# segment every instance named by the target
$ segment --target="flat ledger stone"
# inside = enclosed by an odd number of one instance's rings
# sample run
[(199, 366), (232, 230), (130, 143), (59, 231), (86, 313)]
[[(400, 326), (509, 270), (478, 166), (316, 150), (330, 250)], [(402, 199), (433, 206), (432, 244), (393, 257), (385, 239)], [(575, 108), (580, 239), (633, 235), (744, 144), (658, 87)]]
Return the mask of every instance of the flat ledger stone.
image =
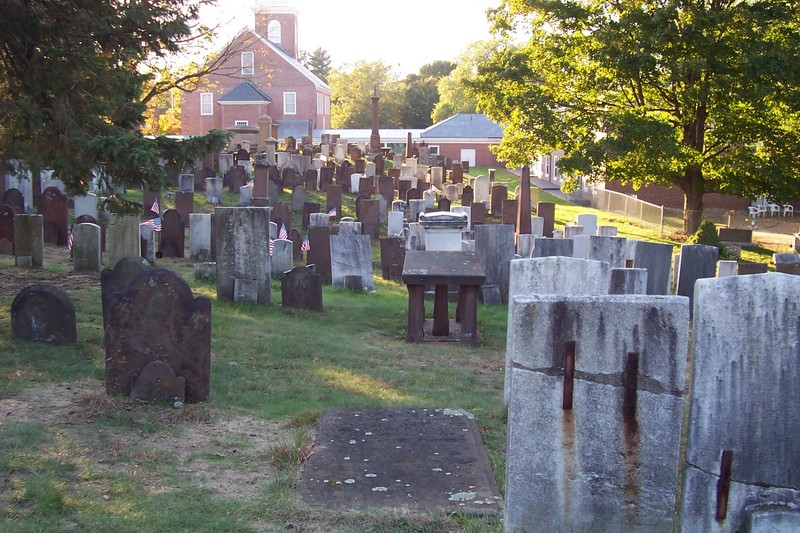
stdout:
[(476, 424), (468, 412), (458, 409), (383, 409), (347, 409), (326, 411), (316, 425), (316, 446), (305, 467), (298, 491), (305, 500), (332, 508), (422, 508), (446, 513), (463, 512), (468, 514), (498, 516), (501, 508), (501, 498)]

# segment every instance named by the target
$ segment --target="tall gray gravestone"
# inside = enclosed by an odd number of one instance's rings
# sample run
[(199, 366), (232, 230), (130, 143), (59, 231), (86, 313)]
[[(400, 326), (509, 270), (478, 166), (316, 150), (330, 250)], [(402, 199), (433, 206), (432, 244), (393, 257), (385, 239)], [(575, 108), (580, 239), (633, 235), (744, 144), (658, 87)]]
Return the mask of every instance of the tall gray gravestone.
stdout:
[(672, 245), (659, 243), (640, 241), (635, 241), (633, 245), (634, 268), (644, 268), (648, 271), (647, 280), (647, 294), (654, 295), (665, 295), (670, 294), (670, 286), (672, 263), (672, 257), (673, 249)]
[(280, 278), (282, 274), (292, 269), (293, 265), (294, 246), (292, 241), (288, 239), (275, 239), (273, 243), (273, 252), (271, 258), (271, 275), (276, 278)]
[(14, 232), (15, 266), (26, 266), (41, 267), (43, 263), (44, 237), (43, 228), (43, 215), (20, 215), (18, 214), (14, 216)]
[(512, 304), (512, 384), (508, 414), (505, 531), (672, 531), (675, 507), (688, 336), (688, 298), (628, 295), (588, 296), (540, 295), (516, 297)]
[(486, 277), (484, 286), (499, 286), (502, 303), (508, 302), (509, 288), (509, 263), (515, 257), (514, 225), (492, 224), (483, 224), (475, 227), (475, 249)]
[(190, 233), (189, 238), (190, 258), (204, 261), (209, 257), (211, 248), (212, 214), (206, 213), (193, 213), (189, 215), (190, 221)]
[(124, 257), (131, 256), (138, 256), (141, 252), (139, 221), (139, 217), (135, 215), (119, 215), (110, 217), (107, 233), (107, 262), (110, 264), (115, 264)]
[(714, 246), (699, 244), (685, 244), (681, 246), (681, 250), (676, 277), (677, 281), (676, 294), (681, 296), (685, 296), (692, 300), (693, 296), (694, 287), (697, 280), (707, 278), (713, 278), (716, 274), (716, 264), (719, 254), (719, 249)]
[(800, 412), (797, 408), (800, 386), (800, 277), (784, 274), (763, 274), (698, 280), (694, 288), (694, 317), (692, 341), (694, 372), (692, 386), (684, 481), (681, 532), (798, 531), (775, 526), (753, 530), (754, 513), (770, 514), (777, 519), (782, 512), (793, 512), (796, 526), (800, 504)]
[(330, 248), (332, 285), (344, 287), (347, 276), (357, 276), (361, 277), (363, 288), (370, 291), (375, 291), (373, 275), (373, 270), (371, 250), (371, 240), (369, 235), (331, 235), (330, 240)]
[(535, 239), (531, 257), (536, 258), (558, 256), (573, 257), (574, 242), (573, 239), (557, 239), (540, 237)]
[(608, 237), (584, 234), (573, 237), (574, 243), (573, 254), (575, 257), (602, 261), (608, 262), (613, 268), (621, 268), (625, 266), (625, 262), (627, 251), (626, 243), (627, 239), (623, 237)]
[(74, 271), (90, 271), (99, 273), (101, 270), (101, 259), (102, 255), (101, 244), (101, 229), (99, 225), (88, 223), (76, 224), (73, 231), (73, 243), (72, 250)]
[[(214, 227), (216, 251), (216, 277), (217, 299), (223, 301), (234, 301), (234, 295), (246, 287), (253, 290), (249, 299), (260, 304), (270, 304), (271, 289), (270, 282), (270, 261), (268, 245), (270, 209), (265, 207), (217, 207), (214, 211)], [(240, 290), (236, 291), (239, 284)]]
[[(604, 262), (559, 256), (515, 259), (510, 262), (509, 291), (510, 302), (517, 296), (539, 294), (557, 294), (568, 295), (591, 294), (607, 294), (609, 288), (610, 266)], [(513, 348), (514, 338), (511, 334), (511, 328), (507, 328), (506, 365), (504, 402), (508, 404), (511, 387), (511, 375), (512, 366), (511, 355)], [(512, 305), (508, 307), (508, 325), (512, 320)]]

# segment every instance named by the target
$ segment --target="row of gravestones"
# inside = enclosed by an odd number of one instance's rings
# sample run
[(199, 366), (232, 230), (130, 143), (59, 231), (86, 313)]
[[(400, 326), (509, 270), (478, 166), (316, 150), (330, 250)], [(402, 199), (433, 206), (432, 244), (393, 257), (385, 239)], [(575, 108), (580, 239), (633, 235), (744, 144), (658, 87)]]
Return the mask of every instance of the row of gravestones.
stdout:
[[(608, 295), (608, 265), (598, 261), (555, 257), (512, 261), (512, 301), (509, 307), (506, 389), (508, 405), (508, 427), (505, 531), (756, 531), (797, 531), (800, 526), (800, 439), (800, 415), (795, 407), (800, 391), (800, 278), (784, 274), (774, 274), (703, 279), (695, 283), (693, 306), (686, 296)], [(685, 400), (689, 404), (688, 418), (684, 417)]]
[[(208, 399), (210, 384), (211, 302), (207, 297), (194, 297), (188, 284), (176, 274), (165, 269), (152, 268), (141, 256), (121, 259), (114, 267), (103, 271), (101, 277), (101, 292), (106, 359), (105, 380), (107, 394), (131, 395), (142, 400), (161, 400), (171, 402), (200, 402)], [(74, 343), (78, 340), (74, 304), (64, 290), (51, 284), (35, 284), (25, 288), (16, 295), (11, 306), (12, 332), (14, 336), (26, 340), (63, 344)]]

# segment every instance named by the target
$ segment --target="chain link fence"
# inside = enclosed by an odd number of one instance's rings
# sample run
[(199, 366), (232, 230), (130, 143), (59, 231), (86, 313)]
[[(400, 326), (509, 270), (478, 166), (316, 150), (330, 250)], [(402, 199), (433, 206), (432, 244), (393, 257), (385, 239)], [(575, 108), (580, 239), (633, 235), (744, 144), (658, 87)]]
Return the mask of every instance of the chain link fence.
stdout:
[(591, 207), (603, 211), (623, 214), (629, 217), (637, 219), (644, 223), (658, 228), (662, 234), (664, 231), (664, 207), (649, 203), (629, 195), (592, 186), (584, 197), (588, 196)]

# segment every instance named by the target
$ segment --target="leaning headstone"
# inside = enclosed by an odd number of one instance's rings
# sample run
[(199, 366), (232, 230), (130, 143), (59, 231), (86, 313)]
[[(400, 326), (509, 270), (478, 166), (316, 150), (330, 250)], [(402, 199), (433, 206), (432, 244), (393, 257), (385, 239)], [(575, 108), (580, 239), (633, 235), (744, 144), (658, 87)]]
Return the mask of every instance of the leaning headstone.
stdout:
[(165, 269), (151, 269), (138, 276), (123, 293), (114, 293), (109, 300), (108, 324), (105, 330), (106, 365), (105, 376), (106, 390), (109, 395), (129, 395), (139, 379), (149, 380), (145, 367), (155, 361), (161, 361), (170, 367), (185, 383), (185, 401), (200, 402), (208, 399), (210, 383), (211, 329), (211, 301), (206, 297), (194, 297), (188, 284), (177, 274)]
[(270, 209), (262, 207), (241, 208), (237, 207), (216, 207), (214, 213), (214, 228), (217, 264), (216, 285), (217, 299), (221, 301), (233, 301), (237, 280), (254, 281), (256, 286), (256, 293), (253, 299), (259, 304), (270, 304), (270, 260), (268, 246)]
[[(307, 265), (315, 265), (317, 274), (321, 276), (323, 283), (331, 283), (331, 247), (330, 238), (333, 233), (333, 228), (328, 225), (313, 226), (313, 215), (312, 217), (312, 225), (309, 227), (307, 237), (309, 240), (310, 248), (307, 253)], [(324, 213), (319, 215), (327, 216)]]
[(44, 240), (43, 233), (43, 215), (24, 215), (16, 214), (14, 217), (14, 236), (15, 262), (16, 266), (26, 266), (41, 267), (43, 263)]
[(211, 247), (211, 239), (212, 215), (204, 213), (193, 213), (189, 215), (190, 219), (190, 233), (189, 237), (190, 257), (200, 261), (204, 261), (208, 258)]
[(647, 286), (647, 270), (642, 268), (616, 268), (611, 268), (608, 293), (611, 294), (646, 294)]
[(313, 266), (297, 266), (281, 275), (282, 306), (287, 307), (306, 309), (317, 311), (322, 311), (322, 280), (320, 276), (316, 274)]
[(800, 391), (797, 365), (800, 355), (800, 279), (782, 273), (697, 280), (694, 289), (694, 316), (691, 351), (694, 365), (686, 447), (680, 530), (685, 532), (772, 531), (797, 531), (791, 528), (747, 529), (753, 511), (778, 512), (789, 510), (796, 512), (800, 505), (800, 471), (797, 467), (800, 456), (800, 419), (796, 407)]
[(502, 303), (508, 302), (509, 279), (509, 263), (515, 256), (514, 226), (509, 225), (483, 224), (475, 228), (475, 248), (486, 277), (484, 285), (495, 285), (500, 287)]
[[(715, 277), (716, 273), (716, 264), (719, 254), (719, 249), (713, 246), (698, 244), (682, 244), (676, 279), (677, 279), (676, 294), (682, 296), (687, 296), (692, 301), (695, 283), (698, 279)], [(641, 265), (634, 265), (638, 267)]]
[(40, 283), (25, 287), (16, 295), (11, 305), (11, 313), (12, 333), (14, 337), (31, 341), (41, 341), (59, 345), (76, 343), (77, 337), (76, 315), (73, 303), (65, 291), (59, 287), (49, 284)]
[[(512, 303), (515, 297), (542, 294), (569, 295), (599, 295), (608, 293), (610, 270), (609, 265), (603, 262), (562, 256), (515, 259), (510, 262), (509, 287), (509, 298)], [(509, 326), (507, 333), (504, 403), (508, 404), (511, 392), (512, 366), (511, 356), (515, 339)], [(508, 307), (508, 324), (512, 323), (513, 304)]]
[(67, 242), (69, 227), (68, 226), (68, 198), (63, 192), (54, 187), (48, 187), (42, 192), (39, 203), (39, 213), (43, 215), (44, 233), (44, 240), (46, 243), (53, 244), (60, 246), (66, 246)]
[(292, 269), (294, 261), (294, 246), (292, 241), (288, 239), (275, 239), (273, 242), (273, 250), (271, 258), (271, 276), (278, 279), (284, 273)]
[(654, 295), (665, 295), (670, 294), (672, 259), (673, 246), (666, 244), (641, 241), (634, 241), (634, 268), (644, 268), (648, 271), (647, 280), (647, 294)]
[(163, 257), (172, 257), (183, 258), (185, 254), (185, 226), (180, 214), (174, 209), (167, 209), (162, 216), (162, 229), (159, 241), (159, 251)]
[(345, 276), (359, 276), (364, 290), (375, 291), (373, 276), (372, 258), (370, 244), (370, 236), (366, 235), (356, 236), (331, 235), (330, 240), (332, 285), (345, 287)]
[(101, 245), (101, 229), (99, 225), (88, 223), (76, 224), (73, 231), (73, 244), (72, 248), (73, 266), (73, 271), (90, 271), (99, 273), (101, 270), (101, 258), (102, 254)]
[(684, 298), (630, 295), (588, 296), (541, 295), (516, 297), (513, 301), (509, 327), (513, 338), (511, 391), (508, 414), (505, 527), (506, 531), (672, 531), (677, 487), (688, 335), (688, 301)]

